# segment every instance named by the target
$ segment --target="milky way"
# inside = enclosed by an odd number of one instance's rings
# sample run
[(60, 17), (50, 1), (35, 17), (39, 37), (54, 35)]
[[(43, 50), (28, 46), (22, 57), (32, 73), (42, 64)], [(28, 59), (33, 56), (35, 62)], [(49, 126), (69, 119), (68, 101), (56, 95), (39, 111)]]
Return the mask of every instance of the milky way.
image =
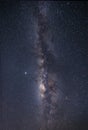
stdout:
[(45, 130), (50, 129), (50, 130), (54, 129), (56, 120), (57, 106), (58, 96), (57, 83), (56, 85), (57, 76), (54, 69), (52, 67), (53, 62), (56, 62), (55, 59), (56, 58), (51, 47), (52, 44), (49, 37), (46, 36), (49, 34), (49, 29), (47, 19), (47, 7), (46, 2), (39, 2), (37, 18), (37, 37), (36, 46), (36, 50), (38, 57), (38, 71), (39, 69), (38, 78), (38, 82), (39, 90), (41, 101), (41, 123), (42, 125), (40, 127), (41, 130)]

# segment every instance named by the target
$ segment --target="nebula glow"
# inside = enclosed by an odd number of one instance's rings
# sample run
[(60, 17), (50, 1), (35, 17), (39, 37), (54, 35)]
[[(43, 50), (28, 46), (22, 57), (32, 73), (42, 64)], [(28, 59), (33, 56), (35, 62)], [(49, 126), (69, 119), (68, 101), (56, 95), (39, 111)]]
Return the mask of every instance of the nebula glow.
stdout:
[(41, 83), (39, 87), (40, 91), (40, 94), (42, 98), (44, 98), (44, 94), (46, 90), (46, 89), (43, 83)]

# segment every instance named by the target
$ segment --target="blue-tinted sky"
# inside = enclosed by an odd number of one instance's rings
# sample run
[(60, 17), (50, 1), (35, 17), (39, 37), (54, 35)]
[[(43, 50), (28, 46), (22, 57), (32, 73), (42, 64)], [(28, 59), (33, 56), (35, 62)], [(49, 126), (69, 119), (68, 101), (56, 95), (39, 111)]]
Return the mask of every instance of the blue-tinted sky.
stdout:
[[(38, 2), (26, 1), (15, 2), (7, 1), (2, 1), (0, 4), (0, 40), (1, 48), (0, 46), (1, 64), (1, 68), (0, 66), (1, 71), (0, 76), (1, 74), (1, 83), (0, 88), (1, 94), (0, 107), (1, 105), (0, 113), (1, 111), (2, 122), (0, 128), (2, 130), (39, 130), (40, 123), (38, 118), (39, 114), (39, 102), (37, 94), (37, 88), (38, 86), (36, 78), (37, 69), (36, 56), (34, 47), (36, 40), (36, 24), (37, 18), (36, 11), (38, 6)], [(47, 2), (48, 8), (47, 15), (48, 23), (48, 27), (50, 31), (51, 39), (53, 46), (54, 52), (56, 56), (55, 63), (49, 64), (58, 76), (58, 88), (60, 91), (61, 96), (60, 97), (60, 102), (56, 103), (59, 104), (58, 113), (58, 124), (56, 128), (62, 130), (80, 130), (87, 129), (88, 115), (88, 47), (87, 43), (88, 43), (87, 35), (88, 31), (87, 32), (88, 22), (88, 9), (87, 2), (67, 2), (63, 1), (57, 2), (51, 1)], [(50, 59), (50, 57), (47, 58)]]

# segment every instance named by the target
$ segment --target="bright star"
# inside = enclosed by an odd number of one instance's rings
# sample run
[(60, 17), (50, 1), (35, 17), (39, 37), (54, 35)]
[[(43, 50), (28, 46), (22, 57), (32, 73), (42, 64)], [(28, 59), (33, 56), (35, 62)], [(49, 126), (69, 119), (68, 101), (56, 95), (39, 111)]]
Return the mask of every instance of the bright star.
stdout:
[(25, 70), (24, 74), (27, 75), (27, 72)]

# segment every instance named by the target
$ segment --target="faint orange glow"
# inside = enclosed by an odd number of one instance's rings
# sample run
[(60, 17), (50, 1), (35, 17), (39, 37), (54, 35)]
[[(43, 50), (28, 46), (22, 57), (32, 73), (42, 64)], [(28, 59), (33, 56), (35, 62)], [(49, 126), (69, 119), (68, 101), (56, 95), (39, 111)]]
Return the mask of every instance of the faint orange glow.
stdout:
[(43, 83), (41, 83), (39, 87), (40, 88), (40, 92), (43, 93), (47, 90), (46, 89)]
[(43, 83), (41, 83), (39, 87), (40, 91), (40, 94), (42, 98), (44, 98), (44, 94), (46, 90), (46, 89)]

